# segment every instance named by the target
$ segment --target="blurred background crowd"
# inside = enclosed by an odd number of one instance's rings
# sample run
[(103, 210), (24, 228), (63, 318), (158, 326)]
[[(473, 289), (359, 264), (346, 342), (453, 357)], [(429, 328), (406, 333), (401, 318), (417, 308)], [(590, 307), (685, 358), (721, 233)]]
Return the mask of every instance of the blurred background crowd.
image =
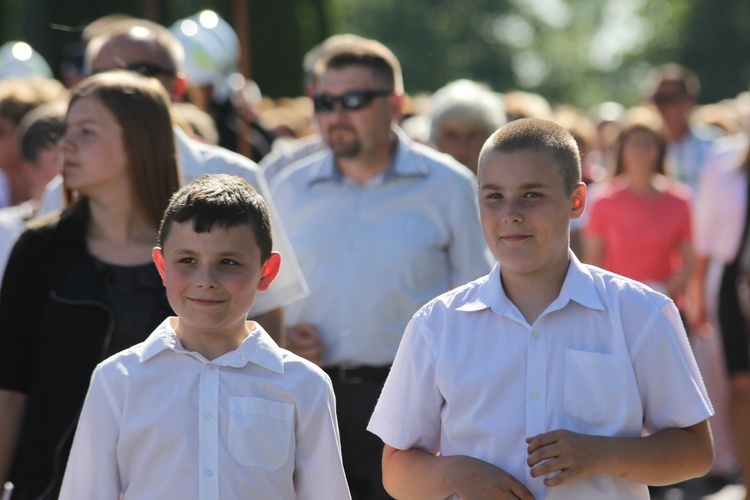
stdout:
[(185, 61), (173, 69), (145, 62), (123, 66), (130, 71), (158, 78), (171, 71), (185, 76), (185, 88), (172, 92), (172, 118), (185, 134), (199, 141), (235, 151), (257, 162), (268, 183), (292, 162), (323, 148), (315, 123), (311, 81), (314, 61), (333, 45), (344, 44), (357, 35), (380, 40), (400, 58), (405, 82), (405, 110), (399, 124), (409, 138), (448, 154), (475, 173), (478, 153), (489, 134), (509, 121), (525, 117), (548, 118), (566, 127), (578, 141), (589, 198), (585, 216), (572, 227), (571, 246), (581, 260), (639, 280), (673, 298), (680, 308), (717, 413), (712, 421), (718, 457), (711, 477), (721, 482), (737, 482), (739, 444), (749, 442), (750, 379), (745, 371), (729, 367), (719, 330), (734, 321), (722, 307), (722, 294), (727, 294), (729, 268), (744, 254), (746, 234), (747, 179), (750, 168), (750, 2), (725, 1), (720, 9), (708, 1), (637, 1), (567, 2), (563, 0), (441, 2), (353, 2), (336, 1), (183, 3), (147, 1), (118, 2), (116, 10), (105, 2), (1, 1), (0, 8), (0, 274), (24, 224), (46, 209), (40, 205), (61, 167), (57, 143), (63, 128), (70, 89), (92, 72), (83, 59), (87, 43), (124, 19), (142, 17), (163, 25), (181, 42)]

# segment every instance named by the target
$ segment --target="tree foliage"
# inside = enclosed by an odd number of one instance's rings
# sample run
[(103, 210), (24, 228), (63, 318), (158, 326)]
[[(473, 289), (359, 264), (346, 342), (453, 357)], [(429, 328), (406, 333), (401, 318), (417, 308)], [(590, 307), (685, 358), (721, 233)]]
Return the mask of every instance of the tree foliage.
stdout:
[[(306, 51), (332, 33), (351, 32), (381, 40), (394, 51), (402, 63), (407, 90), (411, 93), (430, 92), (457, 78), (469, 78), (487, 83), (500, 92), (515, 89), (535, 91), (558, 103), (571, 103), (583, 108), (610, 99), (630, 106), (639, 100), (639, 87), (651, 65), (674, 60), (695, 69), (703, 83), (702, 102), (709, 102), (732, 96), (748, 88), (750, 80), (750, 1), (742, 0), (520, 0), (248, 0), (250, 51), (244, 55), (250, 61), (251, 74), (266, 95), (276, 97), (302, 94), (301, 60)], [(233, 0), (0, 0), (0, 42), (17, 39), (26, 40), (39, 51), (55, 70), (59, 65), (62, 47), (79, 36), (78, 28), (102, 15), (117, 12), (143, 17), (145, 4), (156, 5), (158, 21), (167, 26), (202, 9), (211, 7), (233, 24)], [(51, 24), (71, 27), (70, 31), (49, 28)]]
[(380, 0), (340, 0), (339, 4), (344, 14), (344, 29), (381, 40), (392, 48), (403, 64), (407, 90), (411, 92), (432, 91), (456, 78), (469, 78), (486, 82), (499, 91), (519, 89), (537, 92), (558, 103), (571, 103), (584, 108), (611, 99), (630, 106), (640, 99), (640, 85), (652, 65), (672, 60), (691, 66), (703, 81), (704, 101), (733, 96), (747, 88), (750, 72), (750, 4), (745, 0), (628, 0), (465, 0), (458, 2), (439, 0)]

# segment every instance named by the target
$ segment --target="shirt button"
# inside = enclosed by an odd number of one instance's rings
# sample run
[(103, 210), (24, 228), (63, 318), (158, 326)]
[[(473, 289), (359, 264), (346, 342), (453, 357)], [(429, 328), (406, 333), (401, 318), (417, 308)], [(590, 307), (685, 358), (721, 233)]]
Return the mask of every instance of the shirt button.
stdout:
[(539, 332), (535, 331), (533, 332), (532, 333), (532, 337), (534, 340), (538, 340), (540, 336)]
[(213, 475), (213, 471), (210, 469), (204, 469), (204, 475), (207, 477), (212, 477)]
[(216, 369), (216, 365), (212, 364), (208, 364), (207, 367), (210, 370), (214, 370)]
[(536, 400), (540, 398), (541, 397), (541, 393), (537, 391), (533, 391), (535, 392), (532, 392), (532, 398)]
[(206, 411), (204, 414), (204, 418), (208, 420), (210, 420), (212, 417), (212, 413), (210, 411)]

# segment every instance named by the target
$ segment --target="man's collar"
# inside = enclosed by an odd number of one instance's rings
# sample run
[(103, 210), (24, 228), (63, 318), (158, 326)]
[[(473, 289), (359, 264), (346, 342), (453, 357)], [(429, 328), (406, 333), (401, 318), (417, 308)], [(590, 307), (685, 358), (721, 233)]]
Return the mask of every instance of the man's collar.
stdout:
[[(382, 174), (384, 180), (399, 177), (426, 177), (429, 171), (421, 156), (416, 154), (413, 149), (413, 142), (399, 126), (393, 125), (393, 130), (396, 136), (394, 153), (393, 158), (386, 171)], [(315, 162), (309, 173), (309, 186), (321, 182), (340, 182), (344, 179), (340, 169), (336, 164), (334, 155), (327, 147), (321, 160)]]
[[(255, 326), (248, 337), (238, 348), (210, 362), (222, 366), (237, 368), (243, 367), (248, 363), (252, 363), (277, 373), (283, 373), (283, 355), (282, 351), (260, 325), (255, 322)], [(189, 353), (182, 348), (171, 324), (172, 318), (168, 318), (144, 341), (139, 358), (142, 363), (146, 362), (160, 353), (169, 349), (185, 354)]]

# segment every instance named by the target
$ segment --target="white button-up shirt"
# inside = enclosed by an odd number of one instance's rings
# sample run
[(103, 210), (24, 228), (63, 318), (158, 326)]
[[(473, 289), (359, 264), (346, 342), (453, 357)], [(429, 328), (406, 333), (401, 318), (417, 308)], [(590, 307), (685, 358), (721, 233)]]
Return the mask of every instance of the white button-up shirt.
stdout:
[(333, 155), (328, 149), (284, 171), (271, 182), (273, 197), (310, 289), (310, 295), (284, 309), (286, 324), (310, 323), (316, 326), (325, 344), (324, 364), (329, 365), (346, 364), (389, 365), (393, 360), (406, 324), (418, 308), (437, 295), (486, 274), (491, 267), (492, 259), (483, 238), (479, 221), (475, 177), (468, 169), (448, 156), (413, 142), (397, 129), (398, 140), (393, 160), (387, 172), (362, 185), (344, 176), (335, 165)]
[(525, 438), (561, 428), (594, 436), (641, 437), (642, 428), (651, 433), (667, 428), (686, 427), (707, 419), (713, 412), (677, 311), (672, 301), (634, 281), (580, 263), (571, 252), (571, 264), (560, 295), (531, 326), (503, 290), (497, 265), (488, 276), (436, 298), (420, 310), (410, 323), (368, 428), (395, 449), (420, 448), (430, 453), (472, 456), (498, 466), (526, 485), (537, 498), (595, 498), (620, 499), (648, 498), (648, 487), (608, 475), (596, 475), (551, 489), (545, 486), (542, 478), (531, 478)]
[(258, 326), (239, 348), (212, 361), (181, 347), (168, 318), (147, 340), (102, 362), (95, 370), (76, 433), (61, 492), (60, 499), (211, 499), (282, 498), (287, 499), (350, 498), (341, 460), (334, 396), (328, 377), (316, 366), (282, 349)]

